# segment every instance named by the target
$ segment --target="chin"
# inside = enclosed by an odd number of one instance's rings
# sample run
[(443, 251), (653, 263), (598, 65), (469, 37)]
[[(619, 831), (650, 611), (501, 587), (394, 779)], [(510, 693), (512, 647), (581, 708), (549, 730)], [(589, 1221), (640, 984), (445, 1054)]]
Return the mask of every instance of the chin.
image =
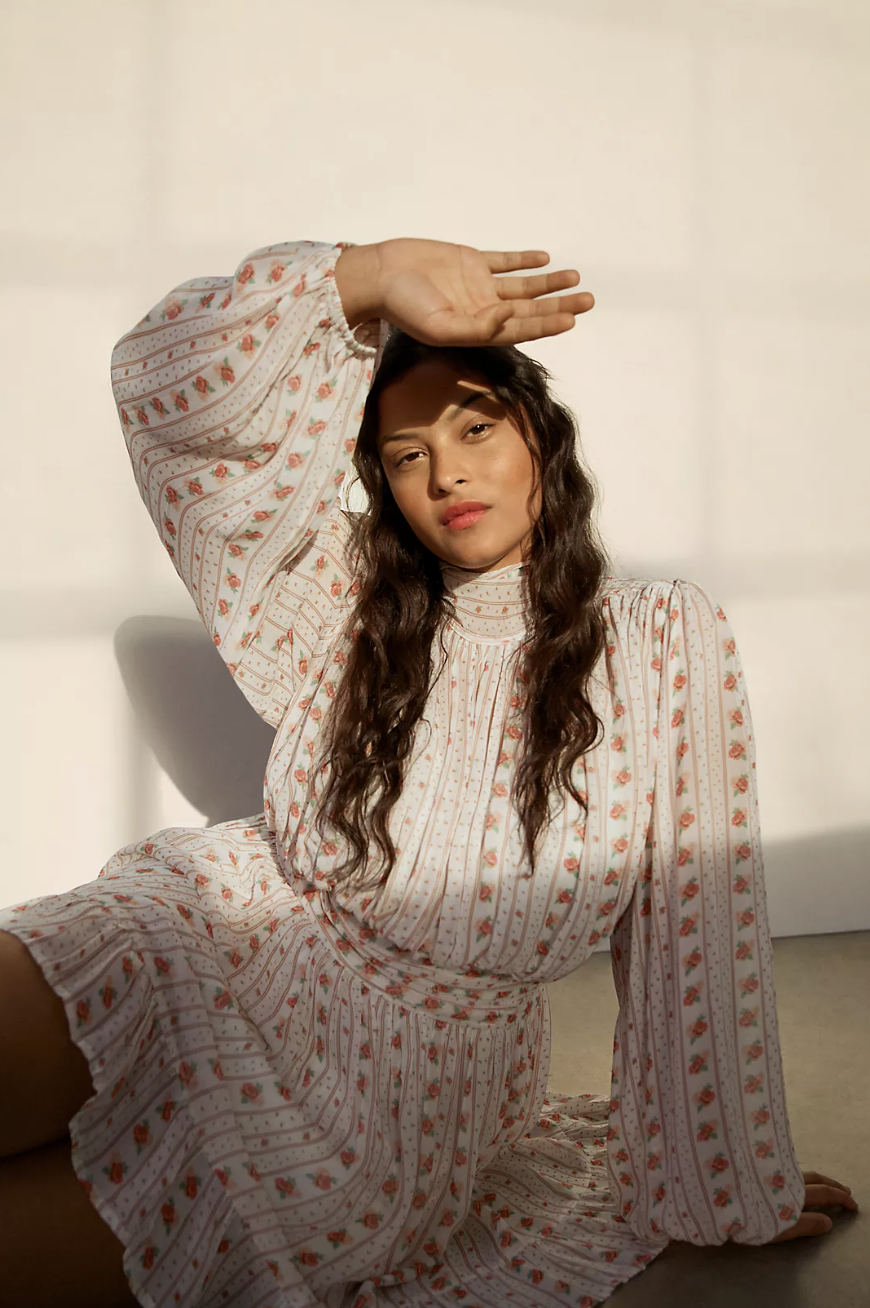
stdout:
[(471, 551), (463, 555), (461, 562), (457, 562), (456, 566), (475, 571), (480, 571), (508, 566), (508, 557), (514, 553), (514, 546), (509, 546), (503, 551), (492, 552), (488, 551), (485, 556), (481, 550), (476, 558)]

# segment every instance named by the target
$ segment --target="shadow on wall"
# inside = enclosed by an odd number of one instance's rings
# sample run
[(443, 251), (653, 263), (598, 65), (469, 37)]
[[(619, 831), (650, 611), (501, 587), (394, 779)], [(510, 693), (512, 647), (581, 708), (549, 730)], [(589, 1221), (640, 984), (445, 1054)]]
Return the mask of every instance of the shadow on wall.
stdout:
[(124, 621), (115, 633), (114, 646), (120, 672), (135, 714), (137, 730), (181, 794), (212, 824), (263, 812), (263, 780), (275, 733), (249, 705), (199, 621), (166, 617), (139, 616)]
[[(138, 732), (179, 791), (206, 818), (207, 825), (263, 812), (263, 779), (275, 731), (260, 719), (235, 683), (201, 623), (195, 620), (141, 616), (128, 619), (117, 630), (114, 645), (119, 668), (135, 714)], [(867, 825), (763, 842), (766, 893), (772, 934), (777, 937), (870, 930), (870, 829)], [(610, 948), (608, 939), (599, 948)]]

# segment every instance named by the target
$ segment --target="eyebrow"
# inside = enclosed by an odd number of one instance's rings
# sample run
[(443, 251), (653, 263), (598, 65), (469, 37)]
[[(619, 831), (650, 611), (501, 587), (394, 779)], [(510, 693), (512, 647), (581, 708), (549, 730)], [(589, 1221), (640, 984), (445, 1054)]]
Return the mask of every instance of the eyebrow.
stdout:
[[(447, 412), (447, 417), (455, 417), (463, 410), (479, 401), (482, 397), (495, 398), (491, 391), (483, 390), (474, 391), (461, 403), (453, 406)], [(392, 442), (408, 438), (414, 434), (413, 432), (399, 432), (386, 437), (380, 444), (380, 450)]]

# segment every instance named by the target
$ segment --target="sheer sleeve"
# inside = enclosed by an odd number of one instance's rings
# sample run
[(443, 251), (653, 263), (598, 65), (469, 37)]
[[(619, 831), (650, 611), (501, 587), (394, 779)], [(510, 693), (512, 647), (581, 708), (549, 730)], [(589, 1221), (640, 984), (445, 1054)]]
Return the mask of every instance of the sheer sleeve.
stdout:
[(614, 1043), (608, 1164), (624, 1218), (639, 1236), (683, 1240), (700, 1246), (733, 1241), (760, 1246), (798, 1221), (806, 1189), (794, 1150), (786, 1106), (762, 860), (752, 724), (739, 653), (726, 616), (695, 583), (678, 581), (663, 584), (654, 612), (656, 642), (652, 648), (660, 672), (653, 807), (643, 869), (632, 898), (613, 933), (611, 959), (619, 1006)]
[[(242, 260), (233, 276), (192, 279), (170, 292), (113, 348), (112, 388), (139, 491), (169, 555), (233, 677), (262, 717), (277, 726), (293, 686), (293, 602), (287, 581), (294, 562), (317, 531), (337, 525), (340, 513), (339, 489), (348, 470), (372, 374), (380, 323), (376, 319), (350, 331), (335, 283), (334, 267), (345, 246), (300, 241), (260, 248)], [(343, 601), (334, 589), (324, 591), (319, 616), (325, 619), (330, 603)]]

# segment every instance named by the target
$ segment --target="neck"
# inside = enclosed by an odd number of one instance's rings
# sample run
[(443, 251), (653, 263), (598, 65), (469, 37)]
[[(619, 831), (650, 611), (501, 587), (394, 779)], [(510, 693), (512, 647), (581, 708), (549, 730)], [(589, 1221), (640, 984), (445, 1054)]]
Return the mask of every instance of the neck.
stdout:
[(456, 612), (455, 627), (471, 638), (496, 642), (520, 638), (528, 628), (524, 574), (526, 564), (522, 561), (504, 564), (483, 571), (464, 568), (441, 561), (440, 565), (445, 589), (452, 599)]

